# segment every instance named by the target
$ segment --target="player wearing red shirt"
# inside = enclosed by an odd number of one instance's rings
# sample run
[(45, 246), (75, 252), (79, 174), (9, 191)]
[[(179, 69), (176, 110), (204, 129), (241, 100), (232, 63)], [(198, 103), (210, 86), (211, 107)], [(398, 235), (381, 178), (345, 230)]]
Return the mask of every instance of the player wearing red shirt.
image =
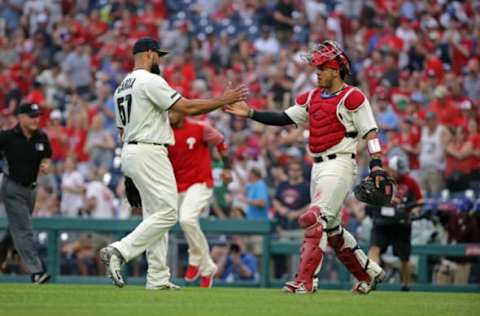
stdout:
[(200, 287), (208, 288), (212, 286), (217, 268), (210, 256), (208, 243), (199, 225), (199, 218), (202, 212), (208, 205), (213, 193), (212, 160), (210, 154), (210, 146), (215, 146), (224, 159), (224, 163), (228, 169), (227, 151), (222, 134), (217, 130), (207, 124), (186, 118), (183, 114), (177, 111), (169, 110), (169, 117), (175, 139), (175, 145), (168, 147), (169, 157), (172, 164), (179, 194), (179, 221), (188, 243), (189, 263), (184, 279), (190, 282), (201, 276)]

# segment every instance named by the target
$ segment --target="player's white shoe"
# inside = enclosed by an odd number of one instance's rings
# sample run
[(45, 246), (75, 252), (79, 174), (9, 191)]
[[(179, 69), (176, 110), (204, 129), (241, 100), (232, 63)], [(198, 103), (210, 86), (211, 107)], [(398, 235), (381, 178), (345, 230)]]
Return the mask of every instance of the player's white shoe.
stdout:
[(167, 283), (160, 285), (155, 286), (149, 285), (146, 286), (146, 289), (151, 290), (180, 290), (181, 288), (181, 287), (169, 281)]
[(118, 250), (111, 246), (107, 246), (100, 250), (100, 259), (105, 265), (110, 277), (112, 280), (113, 284), (120, 288), (124, 286), (125, 284), (123, 277), (121, 273), (121, 266), (124, 260)]
[(308, 289), (303, 282), (299, 282), (295, 280), (293, 281), (286, 282), (282, 289), (283, 291), (284, 292), (292, 294), (311, 294), (316, 292), (318, 288), (318, 278), (314, 276), (312, 283), (312, 288)]
[(352, 291), (353, 294), (360, 294), (365, 295), (376, 289), (376, 286), (384, 280), (386, 275), (385, 274), (384, 270), (380, 268), (380, 270), (376, 271), (375, 275), (372, 276), (372, 280), (371, 282), (367, 282), (363, 281), (358, 282), (353, 286)]

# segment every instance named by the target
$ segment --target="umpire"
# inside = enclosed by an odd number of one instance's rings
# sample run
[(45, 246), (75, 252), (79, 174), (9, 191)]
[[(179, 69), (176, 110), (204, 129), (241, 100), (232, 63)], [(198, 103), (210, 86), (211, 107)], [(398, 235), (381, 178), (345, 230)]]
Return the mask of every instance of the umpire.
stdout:
[(50, 276), (45, 270), (42, 262), (36, 253), (34, 247), (31, 217), (35, 201), (37, 174), (45, 172), (48, 168), (51, 155), (51, 148), (47, 135), (38, 128), (40, 112), (39, 105), (32, 103), (23, 103), (17, 109), (18, 124), (13, 128), (0, 132), (0, 150), (6, 160), (3, 171), (4, 175), (0, 193), (5, 205), (9, 226), (9, 232), (13, 238), (14, 246), (27, 267), (32, 274), (31, 278), (32, 283), (39, 284), (47, 282)]

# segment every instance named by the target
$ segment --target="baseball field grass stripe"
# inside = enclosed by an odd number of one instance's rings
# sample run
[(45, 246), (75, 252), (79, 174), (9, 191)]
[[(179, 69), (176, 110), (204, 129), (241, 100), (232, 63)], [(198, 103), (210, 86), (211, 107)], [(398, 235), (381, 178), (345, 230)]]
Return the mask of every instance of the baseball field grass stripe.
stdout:
[(312, 295), (291, 295), (283, 293), (276, 289), (249, 289), (215, 288), (211, 289), (185, 288), (179, 291), (150, 291), (138, 286), (130, 286), (120, 289), (103, 285), (53, 285), (35, 286), (28, 284), (0, 284), (0, 316), (14, 316), (25, 315), (48, 316), (67, 315), (71, 316), (142, 315), (159, 315), (192, 316), (196, 315), (215, 316), (244, 316), (248, 315), (263, 316), (298, 315), (334, 316), (345, 315), (354, 316), (359, 315), (378, 316), (382, 315), (461, 316), (477, 315), (480, 308), (480, 294), (408, 292), (375, 292), (367, 296), (352, 295), (349, 291), (338, 291), (324, 290)]

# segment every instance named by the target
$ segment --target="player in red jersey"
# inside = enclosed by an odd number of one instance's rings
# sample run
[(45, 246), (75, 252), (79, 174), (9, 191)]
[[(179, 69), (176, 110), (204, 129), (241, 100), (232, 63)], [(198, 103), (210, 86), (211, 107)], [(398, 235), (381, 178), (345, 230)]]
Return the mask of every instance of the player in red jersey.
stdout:
[[(202, 212), (207, 206), (213, 194), (212, 162), (209, 148), (215, 146), (222, 157), (224, 162), (224, 168), (228, 170), (227, 148), (225, 144), (223, 135), (217, 130), (205, 123), (186, 118), (181, 112), (171, 110), (169, 114), (170, 122), (175, 138), (175, 145), (168, 147), (169, 157), (173, 167), (179, 194), (179, 222), (184, 232), (188, 244), (189, 264), (184, 279), (190, 282), (201, 276), (200, 287), (208, 288), (212, 286), (214, 275), (218, 269), (210, 257), (208, 243), (199, 225), (199, 218)], [(227, 170), (223, 177), (229, 177)]]
[(334, 41), (325, 41), (305, 56), (309, 63), (317, 69), (318, 87), (296, 97), (295, 104), (281, 113), (271, 112), (259, 112), (252, 109), (243, 101), (226, 107), (227, 111), (233, 114), (250, 118), (259, 122), (270, 125), (309, 124), (309, 149), (315, 161), (312, 171), (311, 186), (311, 206), (299, 219), (300, 226), (306, 230), (300, 253), (300, 266), (295, 280), (285, 284), (284, 288), (286, 292), (299, 294), (316, 292), (314, 281), (320, 269), (323, 257), (328, 243), (347, 268), (359, 281), (353, 288), (354, 293), (368, 294), (384, 277), (384, 271), (359, 248), (353, 236), (341, 226), (341, 210), (344, 199), (352, 187), (357, 170), (355, 157), (357, 144), (360, 138), (366, 139), (371, 160), (370, 164), (371, 174), (370, 178), (374, 179), (376, 189), (380, 187), (380, 183), (386, 179), (381, 160), (381, 148), (377, 134), (378, 128), (368, 100), (358, 88), (345, 84), (344, 79), (350, 71), (350, 64), (347, 56)]

